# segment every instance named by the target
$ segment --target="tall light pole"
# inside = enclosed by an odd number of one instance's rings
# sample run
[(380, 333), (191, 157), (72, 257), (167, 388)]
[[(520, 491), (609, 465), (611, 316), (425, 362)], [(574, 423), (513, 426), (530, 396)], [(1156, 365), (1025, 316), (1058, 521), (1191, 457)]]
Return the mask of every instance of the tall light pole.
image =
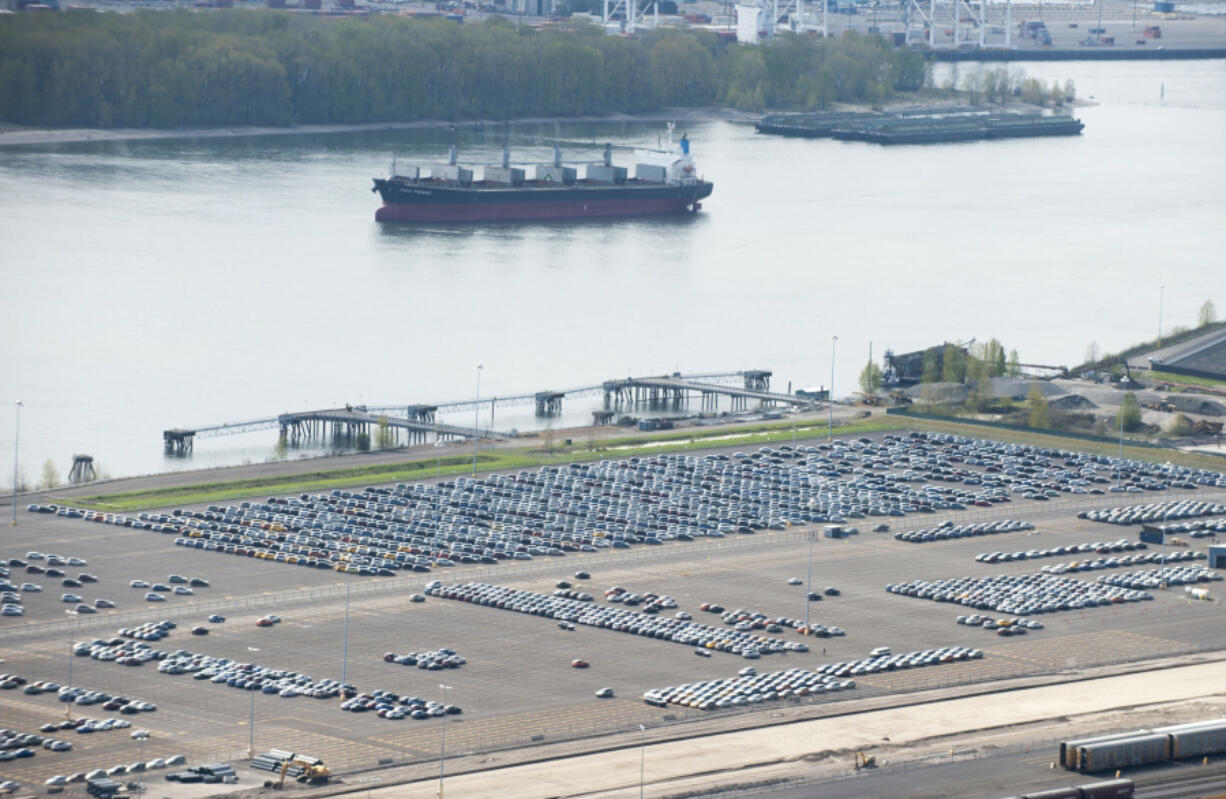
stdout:
[(74, 657), (72, 640), (75, 629), (75, 620), (76, 616), (75, 612), (69, 611), (64, 612), (72, 615), (72, 621), (69, 626), (68, 669), (67, 684), (68, 688), (72, 688), (72, 681), (73, 661)]
[(22, 400), (17, 400), (15, 403), (16, 416), (14, 445), (14, 466), (13, 485), (12, 526), (17, 526), (17, 504), (19, 464), (18, 456), (19, 450), (20, 412), (23, 405)]
[(643, 799), (644, 793), (645, 759), (645, 725), (639, 724), (641, 732), (640, 761), (640, 799)]
[[(249, 739), (249, 746), (247, 754), (249, 759), (254, 757), (254, 721), (255, 697), (256, 691), (252, 690), (250, 694)], [(248, 652), (258, 652), (259, 648), (248, 647)]]
[[(139, 758), (140, 762), (143, 763), (143, 750), (145, 742), (151, 735), (147, 730), (140, 730), (133, 734), (140, 743)], [(138, 797), (143, 793), (143, 770), (136, 775), (138, 776), (136, 793)]]
[[(443, 799), (444, 791), (445, 746), (447, 723), (447, 713), (444, 711), (444, 721), (442, 727), (440, 746), (440, 762), (439, 783), (438, 798)], [(439, 684), (439, 688), (444, 691), (444, 706), (447, 706), (447, 700), (451, 686)]]
[(810, 609), (812, 589), (812, 566), (813, 546), (815, 534), (815, 530), (810, 529), (808, 535), (808, 569), (806, 586), (805, 609), (805, 620), (804, 625), (807, 632), (810, 627)]
[[(1162, 305), (1166, 300), (1166, 286), (1159, 286), (1157, 289), (1157, 343), (1162, 344)], [(19, 401), (17, 404), (21, 404)]]
[(479, 437), (478, 433), (479, 429), (480, 389), (480, 381), (483, 368), (483, 364), (478, 364), (476, 368), (476, 399), (474, 405), (474, 425), (472, 474), (475, 478), (477, 459), (477, 454)]
[(344, 620), (341, 684), (344, 691), (343, 686), (347, 684), (347, 655), (349, 632), (351, 585), (352, 579), (351, 575), (353, 566), (351, 561), (345, 563), (346, 583), (345, 613)]
[(839, 338), (835, 334), (832, 338), (831, 380), (828, 395), (829, 416), (828, 421), (828, 439), (832, 439), (833, 417), (834, 389), (835, 362), (836, 346)]

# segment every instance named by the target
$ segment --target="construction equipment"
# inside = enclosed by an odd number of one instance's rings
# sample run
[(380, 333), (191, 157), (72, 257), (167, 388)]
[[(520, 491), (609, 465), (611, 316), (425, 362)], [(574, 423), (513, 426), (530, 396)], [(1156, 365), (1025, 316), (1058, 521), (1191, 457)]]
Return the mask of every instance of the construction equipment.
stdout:
[(330, 781), (331, 773), (320, 758), (274, 749), (253, 759), (251, 763), (252, 768), (281, 774), (276, 787), (283, 788), (287, 776), (301, 783), (322, 784)]
[(857, 751), (855, 755), (855, 769), (858, 771), (862, 769), (871, 769), (877, 767), (876, 758), (875, 756), (866, 755), (863, 751)]
[(281, 777), (277, 788), (284, 787), (285, 778), (292, 767), (297, 767), (299, 770), (294, 779), (301, 783), (324, 784), (330, 781), (331, 771), (317, 758), (295, 757), (290, 760), (286, 760), (281, 767)]

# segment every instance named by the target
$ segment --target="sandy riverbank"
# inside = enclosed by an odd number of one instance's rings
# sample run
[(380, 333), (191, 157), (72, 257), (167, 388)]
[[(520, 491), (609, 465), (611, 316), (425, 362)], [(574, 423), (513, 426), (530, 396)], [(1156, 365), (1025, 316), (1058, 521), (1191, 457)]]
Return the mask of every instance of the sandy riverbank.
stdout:
[[(442, 120), (422, 120), (413, 122), (321, 125), (302, 125), (286, 127), (230, 127), (161, 129), (127, 128), (102, 129), (92, 128), (40, 128), (12, 127), (0, 130), (0, 147), (133, 140), (303, 135), (372, 131), (455, 127), (459, 129), (488, 128), (495, 129), (504, 122), (496, 120), (469, 120), (455, 123)], [(686, 109), (639, 115), (618, 114), (603, 116), (525, 118), (514, 120), (512, 124), (607, 122), (613, 123), (667, 121), (711, 121), (722, 120), (744, 122), (756, 120), (760, 115), (723, 108), (709, 109)]]

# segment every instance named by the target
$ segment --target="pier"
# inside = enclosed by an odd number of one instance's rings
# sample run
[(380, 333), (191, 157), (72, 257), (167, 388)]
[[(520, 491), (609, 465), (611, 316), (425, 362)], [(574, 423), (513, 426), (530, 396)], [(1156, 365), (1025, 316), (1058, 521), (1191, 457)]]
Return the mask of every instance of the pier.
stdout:
[(447, 424), (415, 418), (403, 418), (369, 413), (364, 406), (336, 409), (283, 414), (277, 418), (281, 436), (293, 441), (333, 437), (351, 438), (360, 435), (370, 435), (372, 431), (383, 425), (398, 432), (402, 430), (408, 433), (409, 443), (424, 443), (429, 434), (434, 434), (439, 440), (505, 438), (513, 437), (511, 433)]
[(744, 379), (742, 388), (688, 379), (680, 375), (616, 380), (606, 381), (602, 386), (606, 407), (624, 405), (657, 407), (661, 405), (679, 406), (685, 404), (690, 396), (700, 396), (702, 410), (717, 408), (719, 397), (725, 396), (730, 399), (733, 410), (745, 410), (752, 400), (768, 407), (776, 405), (809, 406), (813, 404), (812, 399), (769, 391), (770, 371), (755, 370), (741, 373)]
[(733, 411), (745, 411), (753, 401), (768, 407), (777, 405), (812, 406), (812, 399), (769, 391), (772, 373), (766, 369), (743, 371), (649, 377), (633, 377), (563, 390), (550, 390), (510, 396), (432, 404), (406, 404), (379, 406), (349, 405), (341, 408), (285, 413), (274, 417), (195, 427), (172, 428), (162, 431), (166, 454), (184, 458), (192, 453), (195, 439), (276, 429), (285, 439), (296, 442), (334, 437), (351, 438), (376, 431), (382, 421), (398, 435), (404, 430), (410, 444), (423, 443), (433, 434), (439, 440), (512, 437), (513, 433), (437, 422), (438, 413), (489, 408), (492, 429), (495, 407), (534, 404), (537, 416), (555, 416), (561, 413), (564, 398), (603, 395), (604, 409), (593, 413), (594, 424), (607, 424), (617, 416), (617, 409), (625, 405), (682, 406), (691, 397), (700, 397), (703, 412), (716, 409), (720, 397), (729, 397)]

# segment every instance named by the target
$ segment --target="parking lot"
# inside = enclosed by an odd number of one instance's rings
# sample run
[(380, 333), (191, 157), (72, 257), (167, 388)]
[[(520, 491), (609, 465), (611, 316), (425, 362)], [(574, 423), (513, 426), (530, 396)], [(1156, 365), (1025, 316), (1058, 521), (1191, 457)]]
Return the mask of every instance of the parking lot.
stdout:
[[(907, 581), (1036, 574), (1041, 562), (975, 562), (980, 552), (1027, 550), (1136, 537), (1137, 528), (1111, 526), (1076, 517), (1083, 510), (1189, 497), (1222, 502), (1226, 491), (1214, 485), (1135, 496), (1064, 492), (1045, 500), (1014, 501), (844, 521), (861, 526), (858, 536), (825, 538), (817, 521), (725, 536), (533, 558), (434, 568), (432, 574), (396, 571), (393, 576), (362, 576), (175, 546), (173, 534), (26, 512), (6, 539), (3, 561), (35, 551), (82, 558), (98, 581), (84, 586), (83, 599), (110, 598), (118, 607), (69, 617), (57, 581), (13, 569), (12, 581), (42, 580), (44, 591), (25, 595), (25, 616), (0, 619), (4, 648), (0, 671), (65, 684), (81, 687), (141, 698), (159, 707), (139, 716), (139, 726), (151, 730), (144, 759), (184, 754), (192, 761), (239, 758), (248, 748), (254, 704), (254, 746), (308, 752), (337, 770), (436, 758), (442, 718), (391, 720), (339, 710), (337, 699), (287, 698), (159, 672), (155, 662), (133, 667), (71, 655), (72, 642), (110, 637), (142, 620), (172, 619), (179, 627), (153, 648), (194, 652), (339, 680), (363, 692), (381, 689), (459, 705), (464, 713), (447, 718), (447, 752), (477, 752), (682, 721), (712, 714), (678, 707), (653, 707), (640, 700), (646, 690), (733, 677), (750, 661), (725, 651), (698, 658), (691, 646), (579, 624), (564, 630), (553, 619), (431, 597), (417, 604), (408, 598), (436, 578), (449, 583), (473, 581), (550, 595), (564, 578), (605, 606), (604, 591), (617, 584), (632, 592), (667, 593), (700, 624), (726, 627), (719, 615), (700, 612), (701, 602), (796, 619), (808, 612), (814, 622), (847, 630), (843, 637), (817, 638), (786, 628), (777, 639), (806, 643), (811, 651), (767, 654), (752, 662), (761, 673), (862, 659), (880, 645), (899, 653), (948, 646), (981, 648), (983, 659), (857, 676), (855, 690), (786, 701), (818, 703), (1226, 647), (1226, 622), (1220, 603), (1188, 601), (1181, 589), (1156, 590), (1154, 600), (1042, 614), (1043, 629), (1008, 638), (954, 621), (967, 608), (887, 593), (884, 586)], [(28, 782), (138, 760), (138, 743), (120, 730), (87, 735), (60, 734), (75, 744), (71, 752), (39, 751), (33, 758), (0, 762), (0, 778)], [(0, 692), (5, 726), (29, 733), (71, 711), (96, 717), (115, 715), (59, 702), (53, 692), (35, 696), (12, 690)], [(914, 544), (894, 539), (893, 532), (936, 526), (946, 518), (960, 523), (1015, 519), (1032, 523), (1035, 529)], [(440, 649), (453, 648), (468, 660), (461, 668), (430, 671), (383, 661), (384, 653)], [(171, 574), (205, 578), (210, 586), (148, 604), (129, 581), (166, 582)], [(806, 602), (809, 547), (814, 591), (836, 586), (841, 594)], [(831, 479), (847, 483), (866, 480), (861, 459)], [(922, 479), (906, 485), (956, 487), (975, 493), (985, 487)], [(769, 713), (771, 704), (715, 713)], [(270, 612), (284, 620), (266, 628), (255, 624)], [(345, 656), (346, 589), (350, 589), (348, 644)], [(596, 690), (613, 687), (614, 698), (596, 698)], [(869, 532), (878, 522), (889, 522), (890, 532)], [(204, 621), (213, 612), (226, 616), (222, 624)], [(206, 636), (188, 633), (197, 624), (210, 630)], [(1065, 576), (1093, 582), (1097, 575)], [(591, 667), (571, 667), (578, 657)]]

